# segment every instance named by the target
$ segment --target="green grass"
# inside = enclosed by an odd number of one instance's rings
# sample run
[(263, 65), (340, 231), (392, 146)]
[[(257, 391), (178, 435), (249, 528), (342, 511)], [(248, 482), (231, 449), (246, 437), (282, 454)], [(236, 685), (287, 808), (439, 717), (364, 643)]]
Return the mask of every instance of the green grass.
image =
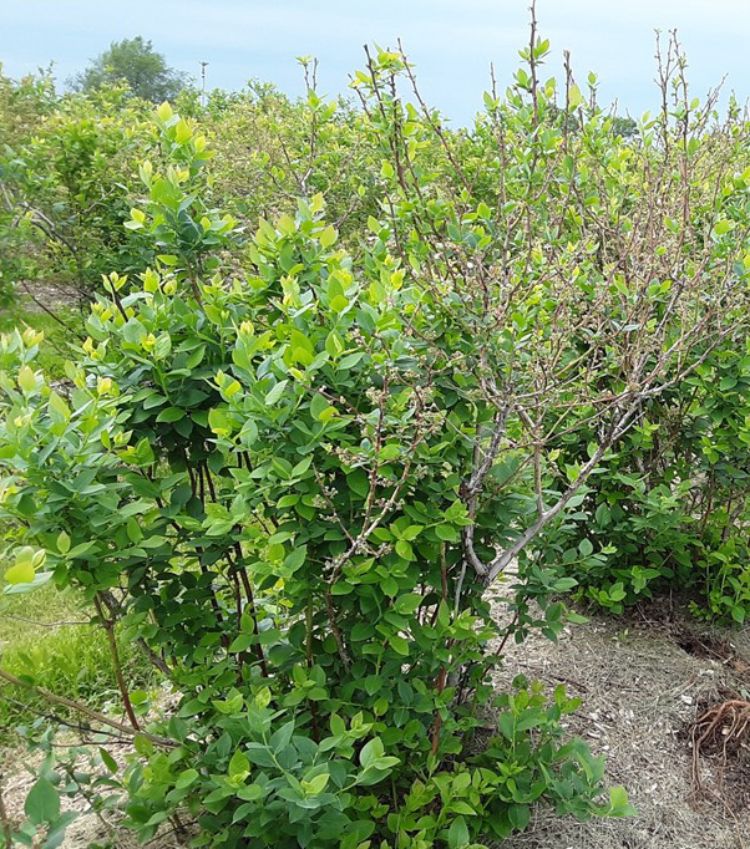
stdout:
[[(119, 699), (108, 641), (102, 628), (88, 623), (92, 612), (73, 591), (58, 591), (49, 584), (34, 592), (18, 596), (0, 597), (0, 666), (17, 677), (28, 676), (38, 685), (56, 694), (81, 701), (94, 708), (102, 708)], [(0, 741), (8, 743), (15, 737), (17, 727), (32, 721), (41, 715), (60, 714), (60, 708), (53, 708), (31, 689), (11, 686), (0, 682)], [(147, 687), (154, 682), (154, 671), (141, 651), (131, 642), (118, 640), (119, 650), (126, 680), (131, 687)]]
[[(35, 684), (56, 694), (82, 702), (95, 709), (106, 709), (110, 704), (119, 706), (120, 702), (108, 640), (102, 627), (90, 623), (94, 610), (73, 590), (58, 590), (50, 583), (32, 592), (19, 595), (0, 595), (0, 667), (17, 677), (29, 677)], [(42, 716), (72, 717), (59, 708), (50, 705), (31, 688), (12, 686), (0, 680), (0, 745), (11, 745), (17, 741), (19, 726), (27, 725)], [(133, 642), (118, 639), (119, 654), (128, 686), (133, 689), (148, 689), (156, 682), (156, 673), (147, 658)]]
[(54, 629), (41, 627), (36, 623), (81, 622), (86, 621), (89, 615), (80, 599), (71, 591), (60, 591), (48, 584), (35, 591), (21, 595), (0, 597), (0, 653), (4, 646), (19, 644), (31, 640), (43, 638), (48, 631), (52, 633)]

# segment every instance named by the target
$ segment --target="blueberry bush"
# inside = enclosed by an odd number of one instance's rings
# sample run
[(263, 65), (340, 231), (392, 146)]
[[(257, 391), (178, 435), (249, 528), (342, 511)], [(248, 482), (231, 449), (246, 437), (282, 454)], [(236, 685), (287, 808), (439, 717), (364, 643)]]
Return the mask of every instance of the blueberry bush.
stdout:
[[(596, 102), (596, 77), (584, 95), (567, 67), (562, 85), (541, 76), (550, 45), (533, 28), (523, 66), (504, 95), (493, 88), (472, 132), (449, 132), (419, 93), (413, 68), (401, 50), (368, 52), (366, 67), (354, 76), (356, 144), (343, 174), (354, 198), (345, 216), (330, 171), (343, 153), (326, 147), (339, 119), (308, 90), (302, 132), (310, 157), (274, 168), (273, 180), (299, 176), (295, 201), (248, 229), (249, 205), (228, 215), (215, 200), (216, 164), (200, 117), (185, 119), (164, 103), (153, 118), (154, 147), (140, 166), (124, 228), (149, 264), (140, 274), (112, 268), (92, 302), (85, 340), (68, 362), (64, 387), (51, 382), (36, 364), (41, 338), (29, 328), (3, 336), (0, 350), (0, 518), (9, 524), (7, 582), (18, 592), (46, 582), (83, 591), (104, 629), (125, 628), (179, 695), (178, 707), (160, 719), (145, 718), (121, 674), (119, 692), (136, 751), (119, 782), (129, 823), (145, 843), (166, 823), (193, 832), (194, 847), (479, 848), (526, 826), (535, 803), (581, 818), (631, 813), (623, 788), (603, 789), (603, 763), (560, 724), (578, 702), (518, 677), (509, 692), (496, 692), (493, 676), (507, 645), (538, 629), (553, 639), (571, 615), (559, 596), (579, 585), (616, 603), (658, 577), (687, 568), (697, 522), (705, 564), (693, 563), (697, 583), (719, 574), (732, 595), (744, 544), (732, 528), (745, 506), (740, 438), (747, 433), (742, 388), (746, 369), (748, 238), (745, 138), (738, 115), (715, 129), (712, 103), (681, 102), (681, 74), (674, 76), (675, 105), (626, 134)], [(47, 774), (20, 842), (55, 826)], [(670, 566), (653, 555), (669, 539)]]

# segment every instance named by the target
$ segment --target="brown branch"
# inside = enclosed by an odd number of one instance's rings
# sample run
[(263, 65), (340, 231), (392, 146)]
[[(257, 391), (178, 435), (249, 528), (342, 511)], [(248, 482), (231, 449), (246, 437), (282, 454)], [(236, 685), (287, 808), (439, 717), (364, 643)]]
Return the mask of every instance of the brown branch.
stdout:
[(123, 702), (124, 708), (134, 730), (139, 732), (140, 726), (133, 707), (127, 685), (124, 678), (116, 637), (114, 631), (115, 620), (105, 616), (101, 599), (98, 594), (94, 598), (95, 606), (102, 626), (106, 633), (116, 679)]

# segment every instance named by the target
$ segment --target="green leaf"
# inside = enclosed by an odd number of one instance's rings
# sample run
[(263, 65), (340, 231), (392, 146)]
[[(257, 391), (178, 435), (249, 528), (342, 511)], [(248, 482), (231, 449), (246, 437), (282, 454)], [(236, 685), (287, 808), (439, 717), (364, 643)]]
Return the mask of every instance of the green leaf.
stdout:
[(175, 788), (179, 790), (185, 789), (194, 783), (198, 779), (199, 775), (198, 771), (193, 768), (185, 770), (179, 774), (175, 783)]
[(628, 794), (624, 787), (620, 786), (614, 786), (610, 788), (610, 815), (617, 816), (627, 816), (635, 812), (630, 804)]
[(365, 351), (360, 351), (348, 355), (342, 358), (338, 364), (338, 369), (343, 370), (351, 368), (363, 359), (365, 355)]
[(106, 749), (99, 747), (99, 754), (108, 771), (112, 774), (116, 774), (118, 771), (118, 765), (116, 761)]
[(393, 634), (388, 637), (388, 641), (392, 648), (400, 655), (405, 656), (409, 656), (409, 644), (407, 640), (399, 635)]
[(156, 419), (157, 422), (172, 423), (180, 420), (185, 416), (185, 412), (183, 409), (173, 406), (166, 408), (159, 413)]
[(330, 778), (330, 774), (326, 772), (318, 775), (308, 781), (304, 780), (301, 783), (306, 796), (311, 796), (320, 795), (326, 787)]
[(356, 469), (345, 477), (348, 486), (354, 493), (362, 498), (366, 498), (369, 491), (370, 486), (368, 477), (366, 473), (363, 469)]
[(415, 612), (422, 602), (422, 596), (417, 593), (410, 593), (398, 597), (394, 604), (394, 609), (399, 613), (405, 615), (409, 615)]
[(589, 539), (585, 538), (579, 543), (578, 548), (579, 552), (582, 557), (586, 557), (590, 556), (593, 552), (593, 545)]
[(344, 294), (339, 294), (331, 299), (330, 303), (331, 309), (338, 313), (343, 312), (349, 305), (349, 301)]
[(144, 535), (138, 522), (134, 517), (130, 517), (126, 524), (126, 532), (130, 541), (137, 544), (143, 539)]
[(442, 628), (446, 628), (450, 625), (451, 617), (450, 609), (444, 598), (439, 602), (437, 618), (437, 624)]
[(382, 741), (379, 737), (374, 737), (364, 745), (360, 753), (359, 760), (362, 767), (366, 768), (379, 758), (383, 756), (385, 751)]
[(462, 849), (468, 845), (470, 840), (469, 831), (463, 816), (458, 816), (453, 821), (448, 831), (448, 843), (449, 849)]
[(285, 379), (278, 382), (265, 396), (264, 403), (269, 406), (273, 406), (282, 396), (289, 381)]
[(719, 236), (724, 235), (734, 228), (734, 222), (728, 219), (722, 219), (718, 220), (714, 226), (714, 233)]
[(305, 474), (312, 464), (313, 456), (310, 454), (302, 460), (297, 463), (292, 469), (291, 474), (292, 477), (299, 477)]
[(370, 639), (375, 633), (374, 627), (370, 622), (359, 622), (355, 623), (350, 633), (350, 639), (355, 642), (359, 642)]
[(232, 432), (232, 422), (225, 410), (218, 408), (212, 408), (208, 414), (208, 423), (212, 431), (219, 436), (225, 436)]
[(71, 416), (71, 411), (64, 399), (54, 391), (51, 391), (48, 400), (48, 408), (53, 412), (61, 419), (66, 422), (70, 420)]
[(570, 86), (569, 93), (569, 108), (574, 109), (578, 108), (583, 102), (583, 96), (578, 85), (574, 84)]
[(402, 448), (400, 444), (396, 443), (389, 443), (382, 448), (380, 452), (380, 460), (389, 461), (399, 458), (402, 454)]
[(240, 634), (233, 640), (228, 649), (229, 653), (240, 653), (246, 651), (252, 644), (254, 640), (254, 634)]
[(263, 787), (257, 784), (250, 784), (238, 789), (237, 794), (238, 798), (248, 801), (256, 801), (264, 797), (266, 791), (264, 791)]
[(320, 393), (316, 393), (313, 397), (310, 406), (310, 411), (313, 418), (317, 420), (320, 420), (325, 411), (331, 406), (328, 400)]
[(409, 542), (403, 539), (398, 539), (395, 545), (395, 550), (398, 555), (405, 560), (410, 561), (414, 560), (415, 557), (413, 549)]
[(71, 545), (71, 541), (69, 535), (65, 531), (61, 531), (57, 538), (56, 542), (57, 550), (63, 555), (69, 552)]
[(163, 122), (167, 122), (172, 116), (173, 112), (172, 108), (168, 102), (165, 101), (157, 108), (156, 113), (159, 119)]
[(182, 119), (174, 126), (175, 140), (180, 144), (184, 144), (192, 138), (192, 131), (188, 123), (183, 119)]
[(451, 542), (457, 542), (459, 538), (459, 532), (454, 526), (447, 524), (439, 524), (434, 529), (436, 534), (440, 540)]
[(10, 584), (4, 587), (3, 591), (3, 595), (13, 595), (24, 594), (35, 590), (49, 582), (53, 576), (53, 571), (36, 572), (33, 582), (28, 583), (14, 584)]
[(225, 715), (231, 715), (239, 713), (242, 710), (244, 703), (243, 695), (235, 690), (226, 700), (213, 700), (212, 703), (216, 710)]
[(332, 225), (328, 225), (318, 236), (320, 243), (323, 248), (327, 248), (334, 244), (337, 238), (337, 233), (335, 229)]
[(247, 776), (250, 770), (250, 762), (247, 755), (241, 749), (237, 749), (230, 760), (228, 767), (228, 775), (234, 779), (241, 779)]
[(270, 741), (271, 746), (277, 754), (286, 748), (290, 743), (295, 727), (295, 720), (291, 720), (285, 724), (271, 736)]
[(25, 365), (19, 370), (17, 380), (19, 386), (24, 393), (29, 394), (36, 389), (36, 376), (32, 369), (27, 365)]
[(398, 583), (392, 576), (387, 576), (381, 580), (380, 585), (384, 593), (391, 598), (397, 596), (399, 589)]
[(277, 229), (283, 234), (288, 236), (294, 233), (296, 229), (296, 224), (294, 218), (287, 214), (282, 214), (277, 221)]
[(282, 566), (283, 570), (293, 573), (299, 569), (305, 562), (307, 554), (307, 546), (301, 546), (301, 547), (294, 549), (285, 559)]
[(586, 624), (590, 621), (588, 618), (573, 611), (567, 611), (566, 617), (571, 623), (576, 624)]
[(7, 583), (12, 585), (33, 583), (36, 573), (31, 560), (17, 563), (6, 571), (4, 577)]
[(60, 816), (60, 801), (58, 792), (48, 779), (41, 777), (34, 784), (28, 794), (25, 803), (24, 810), (30, 821), (35, 825), (40, 825), (44, 823), (53, 823)]
[(513, 827), (519, 831), (526, 829), (530, 820), (530, 809), (528, 805), (516, 804), (510, 806), (508, 810), (508, 817)]

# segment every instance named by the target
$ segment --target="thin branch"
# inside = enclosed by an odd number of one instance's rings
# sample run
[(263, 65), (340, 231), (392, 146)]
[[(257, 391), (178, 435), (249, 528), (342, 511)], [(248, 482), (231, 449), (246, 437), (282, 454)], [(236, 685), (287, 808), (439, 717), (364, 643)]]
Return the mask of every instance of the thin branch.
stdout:
[(129, 737), (141, 736), (158, 746), (171, 747), (178, 745), (175, 741), (141, 730), (136, 730), (131, 726), (108, 717), (80, 702), (53, 693), (45, 688), (21, 679), (4, 669), (0, 668), (0, 679), (4, 680), (13, 686), (29, 689), (51, 703), (63, 706), (84, 716), (93, 721), (114, 729)]

